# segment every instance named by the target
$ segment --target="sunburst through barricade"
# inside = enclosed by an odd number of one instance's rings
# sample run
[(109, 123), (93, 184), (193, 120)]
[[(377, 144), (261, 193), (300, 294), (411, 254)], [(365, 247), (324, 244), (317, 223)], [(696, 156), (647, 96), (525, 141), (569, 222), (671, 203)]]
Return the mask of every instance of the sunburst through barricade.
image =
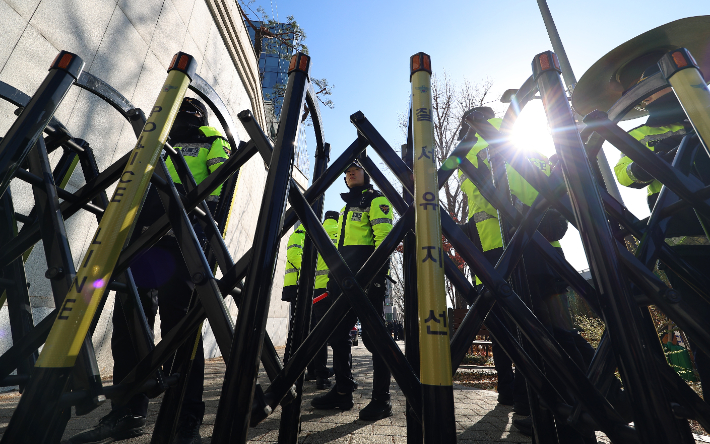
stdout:
[[(534, 434), (539, 443), (562, 443), (564, 435), (586, 438), (601, 430), (615, 443), (692, 443), (688, 418), (710, 430), (710, 408), (666, 362), (647, 306), (656, 305), (704, 352), (710, 352), (710, 334), (704, 314), (710, 300), (708, 276), (693, 268), (675, 247), (707, 245), (701, 240), (666, 242), (669, 217), (691, 208), (703, 227), (710, 216), (707, 184), (691, 173), (697, 156), (708, 156), (710, 93), (701, 72), (710, 71), (710, 55), (695, 53), (694, 39), (669, 49), (625, 44), (625, 56), (611, 64), (604, 58), (599, 66), (626, 67), (618, 79), (624, 94), (598, 81), (609, 73), (590, 70), (571, 97), (576, 110), (587, 115), (577, 123), (560, 76), (559, 62), (552, 51), (534, 57), (531, 76), (517, 91), (499, 128), (485, 114), (473, 111), (464, 116), (470, 132), (437, 171), (432, 149), (430, 56), (418, 52), (410, 61), (412, 96), (408, 143), (399, 156), (360, 111), (350, 117), (358, 135), (332, 163), (310, 78), (310, 56), (299, 53), (292, 57), (278, 134), (273, 144), (248, 110), (237, 115), (250, 140), (237, 145), (232, 136), (236, 127), (220, 98), (196, 72), (192, 56), (176, 53), (158, 98), (148, 117), (103, 81), (84, 71), (79, 56), (60, 52), (43, 84), (32, 97), (0, 82), (0, 96), (20, 108), (17, 119), (0, 144), (0, 190), (4, 215), (0, 224), (0, 267), (12, 325), (13, 346), (0, 357), (0, 376), (4, 385), (19, 384), (24, 392), (1, 442), (59, 442), (74, 406), (77, 415), (88, 413), (108, 398), (119, 405), (140, 392), (152, 397), (165, 393), (154, 431), (154, 442), (169, 442), (176, 430), (192, 354), (204, 320), (208, 319), (227, 367), (211, 442), (246, 442), (249, 430), (282, 406), (279, 442), (298, 442), (304, 369), (348, 312), (355, 313), (372, 339), (372, 352), (382, 357), (406, 398), (408, 432), (413, 441), (456, 442), (452, 378), (483, 324), (527, 381)], [(390, 202), (400, 217), (360, 270), (350, 270), (321, 224), (324, 193), (356, 159)], [(139, 253), (170, 232), (177, 240), (197, 295), (185, 317), (155, 345), (129, 266)], [(601, 317), (606, 327), (589, 367), (581, 369), (544, 320), (543, 307), (530, 287), (522, 257), (545, 263)], [(101, 172), (88, 142), (75, 138), (52, 116), (71, 86), (83, 88), (105, 100), (130, 123), (138, 140), (133, 150)], [(196, 183), (181, 154), (166, 142), (174, 115), (189, 87), (215, 112), (233, 148), (231, 156), (203, 182)], [(284, 365), (266, 331), (274, 270), (281, 238), (299, 219), (308, 234)], [(671, 87), (692, 124), (669, 164), (616, 125), (649, 96)], [(438, 190), (457, 169), (496, 210), (505, 249), (494, 264), (438, 203)], [(223, 240), (239, 168), (258, 153), (269, 168), (252, 249), (234, 261)], [(116, 290), (118, 304), (126, 317), (138, 365), (113, 386), (103, 386), (90, 337), (109, 290)], [(662, 185), (649, 220), (639, 220), (608, 192), (596, 161), (603, 142), (608, 141)], [(364, 291), (397, 248), (403, 253), (406, 347), (402, 353)], [(517, 152), (509, 136), (520, 112), (539, 92), (560, 162), (546, 173)], [(552, 208), (580, 232), (594, 285), (583, 279), (537, 228)], [(35, 326), (32, 319), (23, 262), (38, 241), (43, 242), (56, 309)], [(294, 148), (304, 102), (311, 111), (317, 143), (312, 185), (303, 193), (292, 179)], [(65, 220), (82, 210), (94, 214), (100, 225), (82, 261), (74, 262), (66, 240)], [(321, 254), (341, 292), (332, 296), (333, 305), (316, 326), (310, 323), (317, 253)], [(149, 185), (156, 188), (166, 213), (127, 243)], [(444, 275), (471, 306), (453, 338), (448, 335)], [(32, 183), (36, 205), (29, 215), (15, 214), (9, 184), (14, 179)], [(508, 185), (511, 168), (539, 193), (529, 206), (518, 205)], [(658, 52), (658, 72), (634, 85), (626, 77), (645, 62), (652, 51)], [(653, 272), (658, 260), (683, 280), (690, 291), (671, 289)], [(631, 408), (633, 423), (614, 401), (617, 367)], [(366, 152), (369, 145), (402, 184), (399, 192)], [(63, 189), (78, 164), (87, 182), (73, 194)], [(477, 163), (466, 156), (474, 134), (488, 144)], [(214, 219), (204, 200), (223, 183), (219, 208)], [(162, 365), (177, 352), (186, 363), (173, 374), (163, 374)], [(196, 218), (209, 242), (210, 251), (204, 252), (189, 217)], [(225, 305), (225, 297), (233, 297), (240, 313), (234, 323)], [(165, 165), (170, 158), (184, 188), (177, 189)], [(265, 388), (256, 382), (260, 361), (271, 383)], [(464, 262), (480, 282), (479, 288), (460, 271)], [(47, 155), (59, 149), (63, 155), (52, 170)], [(640, 241), (634, 254), (624, 246), (628, 235)], [(663, 31), (667, 37), (683, 27), (672, 24)], [(119, 185), (110, 200), (105, 190), (118, 181)], [(214, 274), (217, 265), (224, 272), (219, 280)], [(456, 263), (446, 252), (456, 251)]]

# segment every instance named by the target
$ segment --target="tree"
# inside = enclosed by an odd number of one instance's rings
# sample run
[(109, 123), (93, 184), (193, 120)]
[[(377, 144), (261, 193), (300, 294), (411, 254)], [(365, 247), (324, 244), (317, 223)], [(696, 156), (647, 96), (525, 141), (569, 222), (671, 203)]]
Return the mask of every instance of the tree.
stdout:
[[(239, 8), (246, 25), (254, 30), (255, 36), (254, 47), (258, 58), (262, 53), (278, 55), (279, 58), (288, 62), (293, 54), (297, 52), (308, 54), (308, 49), (305, 44), (306, 36), (305, 32), (292, 15), (287, 16), (285, 23), (280, 22), (270, 15), (260, 5), (255, 11), (250, 7), (256, 0), (248, 0), (240, 2), (244, 7)], [(334, 85), (329, 84), (326, 78), (319, 79), (312, 78), (316, 96), (324, 106), (333, 109), (334, 105), (330, 98)], [(275, 102), (283, 98), (285, 93), (286, 84), (277, 83), (274, 87), (272, 93), (266, 95), (264, 99)], [(256, 18), (250, 18), (244, 8), (249, 10)], [(259, 74), (263, 82), (264, 71)], [(310, 111), (306, 109), (306, 117)], [(277, 121), (279, 116), (275, 116)]]
[[(432, 121), (434, 126), (435, 150), (437, 168), (447, 159), (458, 144), (458, 135), (462, 127), (462, 120), (465, 112), (475, 107), (486, 105), (490, 100), (493, 83), (488, 79), (475, 83), (465, 78), (462, 83), (456, 84), (445, 71), (441, 76), (433, 75), (432, 80)], [(468, 204), (467, 199), (460, 186), (457, 174), (453, 174), (444, 185), (440, 193), (440, 204), (452, 217), (459, 225), (468, 221)], [(443, 242), (444, 250), (466, 276), (471, 279), (471, 274), (463, 259), (448, 241), (444, 237)], [(466, 303), (447, 278), (446, 283), (447, 296), (454, 308), (466, 308)], [(399, 124), (406, 138), (408, 127), (408, 113), (400, 115)]]

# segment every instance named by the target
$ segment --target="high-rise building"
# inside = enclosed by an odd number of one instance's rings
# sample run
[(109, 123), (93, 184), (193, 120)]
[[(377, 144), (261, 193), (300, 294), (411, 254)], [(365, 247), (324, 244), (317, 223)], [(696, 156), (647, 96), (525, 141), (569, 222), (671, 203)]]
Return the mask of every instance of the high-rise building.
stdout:
[[(251, 25), (246, 22), (246, 27), (249, 33), (255, 51), (259, 51), (259, 72), (262, 83), (262, 91), (266, 104), (265, 108), (269, 127), (265, 131), (271, 139), (275, 140), (277, 130), (283, 102), (283, 95), (288, 79), (288, 68), (293, 49), (295, 38), (288, 24), (280, 23), (269, 25), (269, 31), (279, 37), (261, 37), (261, 43), (257, 41), (255, 27), (260, 28), (264, 23), (260, 21), (251, 21)], [(309, 176), (309, 160), (305, 130), (305, 123), (300, 125), (297, 141), (295, 157), (295, 164), (304, 175)]]

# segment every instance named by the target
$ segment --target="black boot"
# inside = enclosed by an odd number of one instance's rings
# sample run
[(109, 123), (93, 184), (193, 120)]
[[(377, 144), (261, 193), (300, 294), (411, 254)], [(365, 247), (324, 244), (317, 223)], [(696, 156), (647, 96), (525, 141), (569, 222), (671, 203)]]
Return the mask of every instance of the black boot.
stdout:
[(369, 404), (359, 412), (359, 417), (361, 420), (374, 421), (388, 417), (392, 415), (392, 409), (389, 397), (380, 399), (373, 398)]
[(333, 387), (327, 394), (316, 397), (310, 402), (312, 406), (317, 409), (333, 409), (338, 408), (342, 410), (350, 410), (354, 406), (352, 393), (339, 394), (336, 387)]
[(177, 432), (170, 444), (201, 444), (201, 437), (199, 433), (199, 430), (201, 423), (196, 416), (187, 414), (189, 415), (182, 415), (180, 419)]
[(69, 440), (69, 444), (84, 444), (109, 442), (136, 437), (143, 434), (143, 427), (146, 422), (146, 418), (142, 416), (134, 416), (129, 409), (118, 409), (112, 411), (107, 415), (100, 419), (99, 424), (93, 428), (80, 433), (74, 436)]
[(316, 382), (316, 386), (318, 390), (323, 390), (331, 386), (331, 381), (327, 378), (325, 378), (317, 377)]

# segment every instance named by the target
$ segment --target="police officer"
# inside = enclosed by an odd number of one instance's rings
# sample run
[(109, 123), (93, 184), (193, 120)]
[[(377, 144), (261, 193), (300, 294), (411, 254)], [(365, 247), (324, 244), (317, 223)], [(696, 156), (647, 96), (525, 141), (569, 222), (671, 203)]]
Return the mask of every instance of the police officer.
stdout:
[[(574, 331), (566, 299), (566, 285), (546, 263), (540, 260), (533, 250), (527, 249), (523, 259), (530, 292), (543, 304), (535, 310), (541, 321), (554, 335), (560, 344), (581, 368), (585, 368), (594, 353), (593, 348)], [(495, 265), (503, 252), (503, 244), (497, 210), (483, 197), (477, 187), (459, 171), (462, 189), (467, 196), (469, 208), (468, 235), (491, 263)], [(515, 412), (522, 415), (529, 415), (529, 407), (523, 378), (512, 370), (512, 361), (494, 340), (492, 340), (494, 362), (498, 377), (498, 402), (504, 405), (514, 405)], [(514, 169), (506, 163), (506, 174), (514, 206), (524, 214), (536, 199), (538, 192)], [(560, 213), (550, 207), (537, 228), (558, 252), (563, 255), (559, 242), (566, 232), (568, 223)], [(488, 143), (479, 137), (466, 158), (475, 166), (481, 161), (488, 165), (487, 151)], [(526, 150), (525, 155), (532, 164), (549, 176), (552, 164), (545, 156), (532, 150)], [(562, 425), (558, 427), (561, 442), (596, 442), (592, 436), (581, 436), (569, 428)], [(490, 107), (479, 107), (472, 110), (480, 113), (498, 130), (502, 122)], [(531, 421), (518, 419), (513, 422), (520, 430), (530, 431)], [(514, 325), (508, 325), (509, 331), (514, 331)], [(499, 309), (494, 305), (494, 311)]]
[[(673, 162), (678, 146), (686, 134), (690, 134), (693, 130), (682, 107), (669, 87), (645, 99), (641, 105), (650, 115), (644, 124), (632, 130), (628, 133), (644, 144), (660, 158), (669, 163)], [(698, 271), (704, 274), (710, 274), (710, 243), (692, 208), (688, 208), (677, 213), (671, 217), (666, 234), (666, 242), (670, 244), (675, 252)], [(615, 168), (616, 177), (621, 185), (639, 189), (646, 188), (649, 209), (653, 209), (662, 187), (661, 183), (626, 156), (622, 156)], [(679, 291), (694, 308), (698, 312), (710, 318), (710, 311), (691, 287), (670, 270), (664, 269), (673, 288)], [(706, 185), (710, 185), (710, 159), (703, 149), (698, 149), (694, 157), (691, 173)], [(704, 390), (710, 378), (710, 358), (693, 344), (692, 338), (688, 338), (695, 357), (695, 362), (701, 381), (704, 396), (708, 394)], [(659, 71), (658, 65), (654, 64), (645, 70), (636, 84), (641, 83)]]
[[(476, 186), (459, 171), (459, 178), (461, 182), (461, 187), (468, 199), (469, 210), (467, 228), (468, 235), (492, 264), (496, 264), (503, 251), (503, 244), (497, 210), (486, 200), (482, 196)], [(514, 386), (514, 374), (512, 368), (512, 362), (493, 339), (492, 344), (495, 365), (498, 376), (498, 402), (504, 405), (513, 405), (515, 400), (522, 402), (527, 398), (522, 380)], [(537, 191), (531, 186), (510, 166), (506, 165), (506, 169), (510, 189), (516, 206), (519, 210), (526, 205), (531, 205), (537, 195)], [(479, 137), (467, 155), (467, 159), (476, 167), (481, 160), (488, 166), (486, 151), (488, 143), (483, 139)], [(539, 153), (530, 151), (526, 153), (529, 159), (544, 172), (549, 176), (550, 168), (547, 159)], [(488, 121), (499, 130), (503, 119), (496, 118), (493, 110), (489, 107), (479, 107), (472, 110), (483, 114)], [(535, 265), (535, 269), (526, 270), (529, 278), (538, 272), (545, 273)], [(560, 247), (557, 239), (552, 244), (556, 247)], [(481, 285), (480, 279), (476, 278), (476, 284)]]
[[(166, 332), (172, 329), (186, 314), (192, 298), (196, 297), (189, 273), (175, 237), (171, 231), (153, 246), (145, 251), (130, 265), (148, 321), (152, 328), (159, 306), (161, 322), (161, 331)], [(169, 138), (175, 149), (181, 151), (194, 178), (198, 184), (227, 160), (230, 152), (229, 144), (215, 128), (208, 126), (208, 116), (206, 106), (197, 99), (185, 98), (179, 110)], [(147, 396), (142, 393), (135, 396), (123, 405), (112, 404), (112, 411), (100, 420), (98, 425), (71, 438), (71, 444), (109, 442), (141, 435), (146, 421), (148, 402)], [(201, 442), (199, 431), (205, 408), (202, 398), (204, 375), (204, 356), (202, 339), (200, 339), (188, 381), (174, 444), (193, 444)], [(124, 316), (118, 305), (113, 313), (113, 332), (111, 344), (114, 361), (113, 378), (117, 384), (138, 364)], [(151, 186), (132, 235), (134, 240), (155, 221), (165, 213), (156, 190)], [(179, 191), (185, 192), (171, 159), (166, 156), (166, 166)], [(221, 185), (207, 198), (207, 205), (214, 216), (221, 190)], [(193, 217), (193, 227), (202, 244), (206, 244), (205, 234)], [(175, 362), (172, 369), (176, 369), (183, 363)]]
[[(359, 163), (355, 162), (345, 172), (345, 180), (350, 192), (341, 194), (346, 205), (339, 214), (336, 242), (340, 253), (351, 270), (356, 273), (363, 265), (392, 229), (392, 209), (390, 203), (380, 192), (373, 189), (368, 176)], [(318, 409), (328, 409), (337, 408), (348, 410), (354, 407), (352, 393), (355, 387), (349, 363), (351, 349), (350, 332), (357, 320), (356, 313), (352, 309), (345, 319), (333, 333), (331, 337), (336, 384), (327, 394), (314, 398), (311, 404)], [(391, 415), (391, 406), (389, 389), (391, 376), (390, 372), (381, 356), (373, 353), (373, 386), (372, 401), (358, 414), (361, 420), (377, 420)], [(388, 265), (382, 268), (366, 290), (369, 299), (382, 317), (386, 290), (385, 281), (388, 270)], [(328, 295), (336, 295), (342, 293), (333, 279), (328, 282)], [(362, 337), (366, 346), (371, 351), (372, 340), (366, 329)]]
[(290, 236), (287, 243), (287, 250), (286, 267), (281, 301), (290, 302), (295, 302), (298, 290), (298, 283), (302, 262), (303, 251), (305, 240), (305, 230), (298, 220), (295, 225), (294, 231)]
[[(311, 328), (315, 327), (320, 321), (332, 305), (332, 301), (327, 290), (327, 285), (329, 281), (328, 272), (328, 267), (319, 253), (315, 275), (315, 286), (312, 310)], [(317, 389), (321, 390), (331, 386), (330, 373), (327, 367), (327, 347), (324, 345), (318, 352), (307, 368), (311, 377), (315, 376)], [(323, 225), (331, 240), (335, 243), (337, 238), (339, 213), (336, 211), (327, 211)]]

